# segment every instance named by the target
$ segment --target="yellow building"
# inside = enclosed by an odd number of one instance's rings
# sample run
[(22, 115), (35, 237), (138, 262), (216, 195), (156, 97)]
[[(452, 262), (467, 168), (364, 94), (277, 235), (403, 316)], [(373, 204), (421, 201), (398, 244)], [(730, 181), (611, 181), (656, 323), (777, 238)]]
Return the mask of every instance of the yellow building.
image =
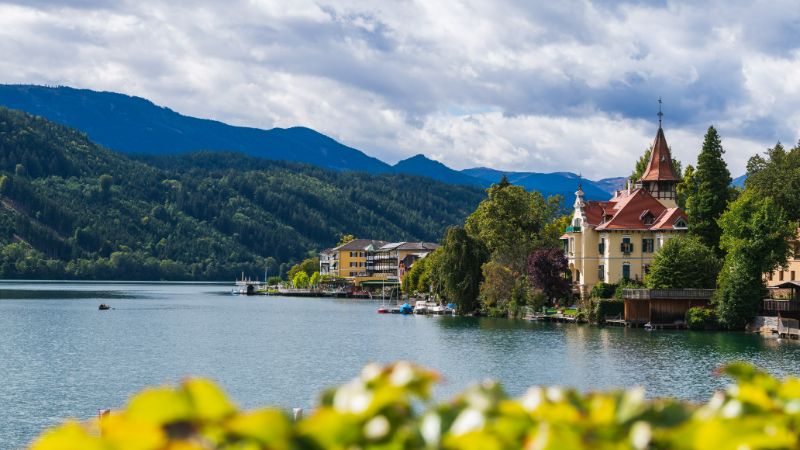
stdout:
[(367, 255), (386, 244), (385, 241), (362, 239), (355, 239), (347, 243), (331, 249), (327, 249), (320, 253), (320, 274), (352, 279), (367, 276)]
[(659, 127), (647, 168), (641, 178), (634, 184), (629, 183), (625, 190), (617, 191), (609, 201), (585, 201), (583, 192), (579, 185), (576, 196), (571, 224), (562, 237), (574, 287), (583, 299), (588, 297), (593, 286), (599, 282), (615, 283), (622, 279), (643, 280), (656, 253), (667, 240), (687, 230), (687, 216), (676, 204), (676, 187), (679, 181), (671, 162), (671, 157), (662, 128)]
[(774, 271), (767, 276), (767, 287), (775, 286), (787, 281), (800, 281), (800, 229), (798, 229), (796, 238), (790, 244), (792, 250), (792, 254), (787, 262), (787, 268)]

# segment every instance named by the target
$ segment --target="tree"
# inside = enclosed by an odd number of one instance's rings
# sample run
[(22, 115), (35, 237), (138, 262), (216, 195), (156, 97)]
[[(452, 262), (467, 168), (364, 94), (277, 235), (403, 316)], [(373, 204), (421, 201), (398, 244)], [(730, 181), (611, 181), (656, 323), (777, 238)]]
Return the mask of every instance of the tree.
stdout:
[(292, 281), (298, 272), (305, 272), (306, 275), (310, 277), (313, 273), (319, 270), (320, 264), (319, 257), (313, 257), (302, 260), (303, 261), (291, 267), (287, 274), (287, 278)]
[(735, 201), (731, 203), (728, 209), (720, 218), (718, 222), (722, 230), (720, 241), (720, 247), (729, 254), (742, 255), (752, 262), (751, 266), (756, 271), (758, 276), (772, 271), (785, 264), (790, 254), (790, 247), (788, 242), (795, 234), (797, 227), (797, 223), (788, 219), (786, 212), (778, 203), (770, 197), (762, 197), (748, 189)]
[(438, 270), (445, 296), (447, 300), (456, 304), (457, 312), (461, 314), (471, 313), (477, 310), (479, 306), (478, 300), (479, 288), (482, 278), (481, 266), (488, 260), (488, 251), (482, 243), (469, 235), (463, 227), (452, 227), (447, 230), (441, 249), (441, 253), (438, 258)]
[(795, 147), (787, 152), (779, 141), (774, 148), (767, 150), (764, 156), (760, 155), (753, 156), (747, 163), (747, 178), (745, 182), (746, 189), (761, 197), (772, 197), (786, 212), (790, 220), (800, 220), (800, 195), (796, 194), (800, 191), (800, 141)]
[(339, 241), (336, 246), (337, 247), (344, 245), (356, 239), (355, 238), (352, 234), (342, 234), (340, 237)]
[(321, 276), (319, 272), (315, 271), (312, 275), (309, 280), (309, 285), (314, 288), (318, 287), (319, 284), (321, 279)]
[(570, 295), (571, 291), (570, 282), (566, 276), (568, 268), (568, 262), (562, 249), (558, 248), (542, 248), (531, 253), (528, 259), (527, 270), (530, 277), (531, 285), (535, 288), (543, 291), (547, 299), (551, 303), (560, 298), (564, 298)]
[(716, 285), (716, 279), (720, 269), (721, 263), (712, 250), (701, 242), (699, 238), (692, 236), (678, 236), (667, 241), (655, 256), (650, 267), (650, 271), (645, 280), (647, 287), (651, 289), (673, 289), (692, 288), (713, 289)]
[(693, 193), (694, 183), (694, 175), (695, 169), (691, 164), (688, 164), (684, 172), (681, 182), (676, 185), (676, 194), (677, 198), (676, 201), (679, 207), (685, 210), (687, 206), (687, 198)]
[(309, 287), (309, 277), (306, 272), (302, 271), (298, 271), (292, 279), (292, 283), (295, 288), (300, 289), (305, 289)]
[(493, 261), (490, 261), (482, 265), (482, 272), (483, 280), (480, 285), (480, 301), (482, 310), (491, 316), (504, 316), (508, 315), (508, 309), (517, 276), (506, 266)]
[(686, 204), (689, 223), (689, 233), (699, 238), (701, 242), (720, 254), (719, 242), (721, 231), (717, 221), (725, 210), (731, 196), (731, 176), (723, 157), (724, 152), (719, 135), (713, 126), (710, 126), (705, 136), (703, 145), (698, 157), (697, 169), (692, 172), (692, 185), (689, 189)]
[(104, 196), (108, 196), (108, 195), (113, 184), (113, 176), (106, 174), (102, 174), (98, 179), (101, 192)]
[(543, 240), (542, 233), (545, 226), (555, 215), (556, 205), (548, 204), (540, 193), (527, 191), (520, 186), (496, 184), (487, 189), (488, 196), (467, 219), (465, 227), (472, 238), (480, 240), (490, 252), (491, 259), (508, 266), (518, 272), (524, 272), (527, 255), (536, 248), (542, 245)]
[(714, 299), (719, 320), (722, 326), (732, 329), (742, 329), (757, 312), (765, 291), (762, 276), (785, 264), (790, 252), (788, 241), (794, 234), (797, 224), (788, 220), (786, 213), (771, 197), (762, 197), (747, 188), (743, 195), (729, 205), (728, 209), (718, 221), (722, 231), (720, 246), (727, 254), (717, 282), (718, 288)]
[[(638, 181), (642, 176), (647, 168), (653, 148), (652, 143), (637, 161), (631, 174), (630, 177), (634, 182)], [(679, 179), (682, 178), (682, 165), (680, 161), (673, 157), (672, 158), (672, 165), (675, 172)]]
[(715, 293), (714, 302), (716, 306), (716, 315), (721, 326), (730, 329), (743, 329), (758, 312), (759, 304), (766, 294), (760, 272), (753, 262), (743, 254), (737, 252), (728, 254), (718, 280), (718, 288)]

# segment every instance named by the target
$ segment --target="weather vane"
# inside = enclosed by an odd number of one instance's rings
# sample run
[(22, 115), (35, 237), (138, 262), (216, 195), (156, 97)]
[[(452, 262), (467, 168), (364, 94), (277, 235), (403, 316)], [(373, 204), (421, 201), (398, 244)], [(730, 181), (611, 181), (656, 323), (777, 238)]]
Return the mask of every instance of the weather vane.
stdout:
[(659, 106), (659, 111), (657, 115), (658, 115), (659, 119), (659, 127), (660, 129), (662, 125), (662, 121), (663, 113), (661, 107), (662, 103), (662, 100), (660, 96), (658, 100)]

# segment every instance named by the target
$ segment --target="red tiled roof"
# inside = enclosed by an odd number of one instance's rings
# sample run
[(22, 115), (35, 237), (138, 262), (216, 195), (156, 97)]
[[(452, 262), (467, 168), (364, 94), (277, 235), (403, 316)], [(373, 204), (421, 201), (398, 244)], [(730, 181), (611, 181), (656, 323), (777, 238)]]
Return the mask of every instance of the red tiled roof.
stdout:
[[(588, 201), (584, 203), (584, 212), (587, 224), (595, 227), (598, 231), (609, 230), (657, 230), (672, 229), (676, 220), (681, 217), (688, 222), (686, 214), (679, 208), (666, 208), (645, 189), (639, 188), (629, 193), (624, 190), (611, 200), (607, 201)], [(560, 238), (568, 237), (568, 233)]]
[(679, 181), (672, 165), (671, 155), (664, 135), (663, 129), (659, 127), (655, 140), (648, 165), (640, 181)]
[(688, 217), (685, 212), (678, 208), (668, 208), (656, 221), (651, 227), (651, 229), (674, 229), (674, 224), (679, 218), (683, 218), (688, 224)]

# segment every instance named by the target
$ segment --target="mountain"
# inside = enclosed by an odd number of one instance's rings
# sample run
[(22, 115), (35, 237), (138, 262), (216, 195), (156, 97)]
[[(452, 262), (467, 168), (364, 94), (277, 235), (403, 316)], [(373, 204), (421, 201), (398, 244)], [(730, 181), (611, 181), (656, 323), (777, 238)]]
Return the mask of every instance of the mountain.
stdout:
[(611, 195), (616, 191), (624, 189), (627, 181), (627, 177), (613, 177), (611, 178), (606, 178), (599, 180), (593, 182), (595, 186), (603, 190)]
[(736, 187), (743, 188), (744, 188), (745, 182), (747, 178), (747, 174), (744, 174), (740, 176), (733, 179), (731, 185)]
[(66, 87), (50, 87), (27, 85), (0, 85), (0, 105), (37, 115), (86, 133), (90, 139), (106, 147), (125, 153), (167, 154), (206, 150), (236, 151), (266, 159), (303, 162), (338, 170), (353, 170), (374, 173), (390, 172), (389, 165), (358, 150), (344, 145), (309, 128), (299, 127), (285, 129), (277, 128), (269, 130), (232, 126), (216, 121), (184, 116), (168, 108), (158, 106), (145, 99), (111, 92), (102, 92)]
[(477, 187), (444, 184), (428, 178), (402, 174), (371, 174), (326, 169), (301, 163), (266, 160), (236, 153), (202, 152), (163, 156), (141, 155), (134, 158), (99, 147), (80, 132), (28, 114), (0, 107), (0, 278), (231, 280), (243, 271), (254, 276), (274, 260), (272, 273), (325, 247), (334, 245), (342, 234), (389, 240), (438, 241), (448, 226), (462, 223), (486, 195)]
[(392, 167), (392, 172), (399, 173), (412, 174), (429, 177), (444, 183), (473, 186), (488, 187), (491, 183), (486, 180), (476, 178), (450, 168), (440, 162), (428, 158), (421, 154), (420, 154), (399, 162)]
[(566, 172), (550, 173), (518, 172), (505, 172), (493, 169), (481, 167), (477, 168), (466, 169), (461, 172), (467, 175), (484, 180), (490, 183), (497, 183), (504, 174), (512, 184), (520, 185), (529, 190), (537, 190), (546, 196), (553, 195), (562, 195), (567, 203), (571, 203), (580, 182), (588, 200), (607, 200), (610, 196), (608, 192), (590, 180), (580, 178), (575, 174)]
[[(221, 122), (182, 115), (168, 108), (158, 106), (146, 99), (115, 93), (63, 87), (51, 87), (27, 85), (0, 85), (0, 104), (10, 108), (22, 110), (83, 132), (93, 141), (108, 148), (129, 154), (169, 155), (197, 151), (233, 151), (264, 159), (306, 163), (330, 169), (365, 172), (374, 174), (395, 173), (419, 175), (450, 184), (485, 187), (499, 180), (504, 172), (482, 168), (457, 171), (422, 155), (417, 155), (391, 166), (356, 149), (344, 145), (325, 135), (304, 127), (261, 129), (231, 126)], [(539, 190), (546, 195), (561, 194), (568, 202), (577, 186), (577, 175), (568, 172), (545, 174), (526, 172), (507, 172), (510, 181), (526, 188)], [(584, 180), (584, 189), (589, 199), (606, 199), (614, 182), (607, 183)]]

